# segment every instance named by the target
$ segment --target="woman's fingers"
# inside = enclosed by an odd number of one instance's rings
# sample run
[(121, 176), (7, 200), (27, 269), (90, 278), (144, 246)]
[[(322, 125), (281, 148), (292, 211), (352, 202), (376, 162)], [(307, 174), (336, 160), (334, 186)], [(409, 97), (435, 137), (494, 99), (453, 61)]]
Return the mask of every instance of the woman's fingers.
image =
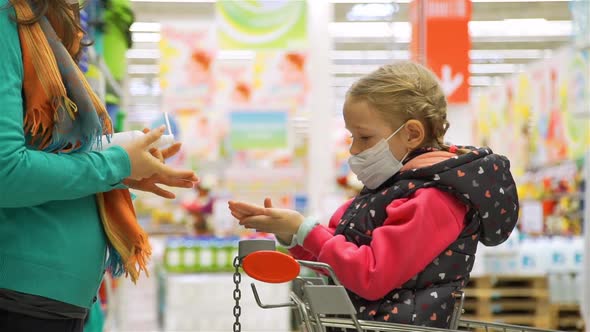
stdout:
[(170, 158), (177, 154), (180, 151), (182, 144), (183, 143), (177, 142), (166, 148), (161, 150), (162, 155), (165, 160)]

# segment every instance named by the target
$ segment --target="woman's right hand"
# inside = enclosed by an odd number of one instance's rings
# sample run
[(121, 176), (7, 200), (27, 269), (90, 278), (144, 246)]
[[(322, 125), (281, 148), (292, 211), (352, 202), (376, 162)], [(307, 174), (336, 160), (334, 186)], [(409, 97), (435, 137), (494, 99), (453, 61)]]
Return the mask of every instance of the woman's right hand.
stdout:
[(135, 141), (122, 145), (129, 157), (131, 165), (131, 174), (128, 179), (136, 180), (140, 180), (151, 177), (156, 174), (162, 175), (168, 177), (190, 181), (197, 181), (198, 179), (195, 173), (191, 170), (175, 169), (164, 164), (150, 153), (150, 145), (157, 141), (164, 133), (165, 127), (164, 126), (151, 131)]

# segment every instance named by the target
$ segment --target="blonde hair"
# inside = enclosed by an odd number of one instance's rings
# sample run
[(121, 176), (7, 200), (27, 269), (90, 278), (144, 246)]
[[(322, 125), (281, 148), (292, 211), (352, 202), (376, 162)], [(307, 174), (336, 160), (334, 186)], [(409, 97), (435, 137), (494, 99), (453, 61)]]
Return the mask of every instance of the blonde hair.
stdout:
[(392, 128), (400, 126), (409, 120), (414, 119), (422, 123), (426, 131), (425, 143), (433, 145), (447, 151), (451, 148), (444, 143), (443, 139), (449, 127), (449, 123), (447, 119), (447, 102), (443, 91), (435, 75), (427, 68), (419, 64), (408, 61), (403, 61), (383, 66), (369, 74), (363, 77), (353, 84), (347, 93), (347, 98), (356, 101), (365, 101), (373, 108), (381, 114), (385, 121), (388, 121)]

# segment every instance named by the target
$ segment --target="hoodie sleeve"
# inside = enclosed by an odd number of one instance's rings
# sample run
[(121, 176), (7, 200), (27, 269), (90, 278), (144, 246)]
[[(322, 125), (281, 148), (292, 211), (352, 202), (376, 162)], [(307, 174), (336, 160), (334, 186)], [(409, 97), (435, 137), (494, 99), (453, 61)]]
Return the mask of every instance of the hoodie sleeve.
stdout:
[(457, 238), (463, 229), (467, 207), (451, 195), (433, 188), (419, 190), (408, 198), (393, 200), (386, 209), (387, 217), (382, 227), (375, 228), (370, 246), (359, 246), (346, 240), (343, 235), (334, 235), (327, 227), (316, 226), (304, 240), (303, 248), (316, 257), (318, 261), (330, 264), (344, 286), (365, 299), (372, 300), (380, 299), (393, 289), (400, 287), (405, 282), (422, 270)]
[[(347, 209), (349, 207), (353, 200), (351, 199), (338, 208), (332, 216), (327, 227), (317, 225), (314, 229), (320, 227), (324, 229), (327, 234), (333, 235), (337, 225), (339, 221), (342, 217)], [(318, 257), (308, 251), (303, 247), (299, 245), (296, 245), (289, 249), (289, 250), (293, 257), (300, 260), (316, 261)]]

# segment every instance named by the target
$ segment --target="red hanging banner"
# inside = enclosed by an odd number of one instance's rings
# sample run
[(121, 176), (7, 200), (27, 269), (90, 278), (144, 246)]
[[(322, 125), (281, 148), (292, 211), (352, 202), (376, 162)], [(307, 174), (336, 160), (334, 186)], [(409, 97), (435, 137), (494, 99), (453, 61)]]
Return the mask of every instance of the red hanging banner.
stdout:
[(459, 104), (469, 102), (469, 53), (471, 46), (468, 24), (471, 17), (471, 0), (413, 0), (410, 5), (412, 32), (412, 38), (410, 48), (412, 59), (426, 65), (438, 75), (448, 100), (449, 104)]

